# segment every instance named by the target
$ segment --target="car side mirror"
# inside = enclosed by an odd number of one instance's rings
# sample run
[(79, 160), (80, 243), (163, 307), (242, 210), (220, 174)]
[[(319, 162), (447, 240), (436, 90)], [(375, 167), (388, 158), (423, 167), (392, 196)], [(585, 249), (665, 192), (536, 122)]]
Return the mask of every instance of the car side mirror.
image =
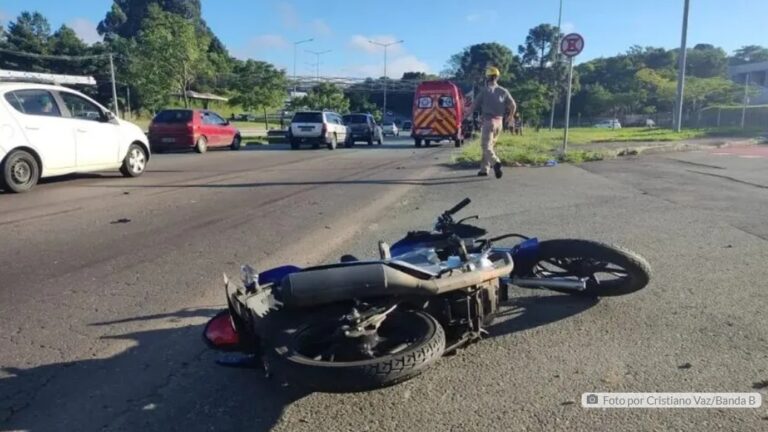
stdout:
[(229, 126), (231, 124), (230, 121), (226, 120), (225, 120), (223, 124), (226, 126)]
[(113, 112), (109, 111), (106, 111), (102, 114), (104, 114), (105, 121), (109, 122), (110, 121), (114, 120), (116, 118)]

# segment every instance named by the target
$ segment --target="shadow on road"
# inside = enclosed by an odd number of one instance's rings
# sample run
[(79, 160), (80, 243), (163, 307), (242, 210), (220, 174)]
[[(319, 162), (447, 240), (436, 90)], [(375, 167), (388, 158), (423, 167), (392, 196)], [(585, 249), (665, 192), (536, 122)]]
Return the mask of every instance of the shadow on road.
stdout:
[[(398, 143), (387, 143), (386, 141), (381, 145), (368, 145), (364, 143), (357, 143), (350, 148), (340, 144), (335, 151), (343, 151), (352, 149), (369, 150), (403, 150), (419, 151), (453, 145), (449, 143), (439, 144), (433, 144), (419, 148), (415, 147), (413, 143), (404, 142)], [(287, 143), (278, 143), (264, 144), (256, 142), (248, 142), (248, 147), (242, 150), (253, 151), (290, 151), (292, 150)], [(300, 148), (292, 151), (329, 151), (325, 145), (321, 145), (318, 149), (314, 149), (311, 145), (303, 144)]]
[(487, 329), (491, 337), (496, 337), (531, 329), (565, 319), (583, 312), (598, 304), (598, 299), (556, 294), (557, 295), (517, 297), (513, 298), (503, 306), (502, 310), (492, 326)]
[(214, 362), (216, 354), (206, 347), (201, 338), (202, 324), (173, 327), (173, 323), (182, 319), (210, 317), (220, 310), (206, 308), (93, 324), (108, 327), (125, 323), (145, 321), (167, 328), (149, 330), (102, 338), (123, 341), (130, 347), (113, 356), (52, 364), (27, 369), (3, 368), (0, 380), (0, 430), (48, 431), (52, 430), (89, 431), (156, 431), (248, 430), (253, 431), (270, 431), (277, 422), (286, 406), (308, 394), (298, 389), (281, 386), (277, 380), (265, 378), (262, 371), (250, 369), (234, 369), (217, 366)]
[(418, 179), (371, 179), (349, 180), (313, 181), (299, 181), (293, 182), (287, 181), (219, 184), (145, 185), (120, 185), (116, 184), (88, 185), (88, 187), (107, 188), (125, 188), (127, 187), (139, 189), (144, 188), (191, 188), (214, 189), (241, 188), (283, 187), (288, 186), (310, 186), (333, 185), (399, 185), (432, 186), (471, 183), (485, 181), (489, 180), (485, 178), (478, 178), (475, 174), (458, 176)]
[[(132, 323), (150, 323), (157, 328), (102, 338), (126, 342), (127, 347), (114, 356), (57, 363), (27, 369), (2, 368), (3, 375), (8, 377), (0, 379), (0, 429), (39, 431), (57, 430), (162, 431), (234, 430), (269, 431), (277, 424), (287, 406), (310, 394), (302, 389), (282, 385), (279, 379), (266, 379), (261, 370), (224, 368), (215, 364), (216, 353), (207, 348), (201, 339), (202, 325), (179, 325), (182, 320), (208, 318), (219, 312), (218, 308), (201, 308), (91, 324), (107, 328)], [(495, 324), (488, 329), (492, 338), (552, 323), (580, 313), (597, 304), (597, 300), (563, 295), (521, 297), (512, 299)]]

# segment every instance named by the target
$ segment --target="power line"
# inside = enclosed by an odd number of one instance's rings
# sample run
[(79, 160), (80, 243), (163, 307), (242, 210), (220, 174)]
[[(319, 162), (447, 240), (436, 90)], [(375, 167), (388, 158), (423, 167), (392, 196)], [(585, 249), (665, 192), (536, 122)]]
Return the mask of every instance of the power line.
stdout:
[(52, 60), (77, 60), (100, 59), (109, 57), (109, 53), (93, 55), (83, 56), (54, 55), (37, 54), (33, 53), (22, 52), (0, 48), (0, 52), (19, 56), (24, 57), (36, 58)]

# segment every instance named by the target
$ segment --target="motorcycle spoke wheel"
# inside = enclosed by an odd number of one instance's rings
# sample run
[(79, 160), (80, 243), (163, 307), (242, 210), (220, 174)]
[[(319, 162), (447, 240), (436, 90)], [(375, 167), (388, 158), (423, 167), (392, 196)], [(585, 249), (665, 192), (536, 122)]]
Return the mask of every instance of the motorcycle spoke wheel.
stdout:
[(584, 280), (587, 288), (583, 291), (551, 288), (551, 290), (576, 295), (595, 297), (623, 295), (642, 289), (649, 283), (651, 270), (649, 265), (643, 258), (632, 252), (622, 248), (587, 240), (558, 239), (544, 241), (539, 244), (539, 255), (538, 260), (527, 276), (549, 279)]

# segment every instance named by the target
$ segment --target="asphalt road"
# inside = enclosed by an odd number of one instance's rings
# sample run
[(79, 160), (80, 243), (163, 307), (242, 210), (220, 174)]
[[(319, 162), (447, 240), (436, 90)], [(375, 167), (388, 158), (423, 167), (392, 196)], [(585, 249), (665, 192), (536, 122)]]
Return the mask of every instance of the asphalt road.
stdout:
[[(144, 177), (128, 180), (111, 173), (50, 181), (26, 195), (0, 195), (0, 398), (0, 430), (171, 430), (386, 431), (597, 430), (766, 430), (768, 410), (585, 410), (578, 405), (583, 391), (763, 391), (768, 379), (768, 322), (765, 318), (768, 263), (768, 159), (754, 154), (684, 153), (570, 166), (508, 169), (502, 180), (476, 178), (474, 170), (448, 169), (451, 146), (415, 150), (407, 140), (389, 141), (382, 147), (296, 152), (277, 146), (253, 147), (249, 151), (156, 155)], [(422, 377), (382, 391), (347, 395), (309, 394), (262, 377), (258, 371), (220, 368), (200, 340), (201, 325), (222, 306), (221, 271), (236, 274), (239, 263), (250, 262), (261, 268), (281, 263), (313, 264), (347, 252), (373, 256), (377, 239), (393, 240), (408, 229), (428, 227), (437, 213), (469, 195), (476, 203), (465, 213), (482, 215), (481, 223), (495, 232), (526, 232), (545, 238), (581, 237), (622, 244), (646, 256), (654, 268), (654, 281), (646, 290), (631, 296), (594, 302), (522, 289), (488, 339), (441, 361)]]

